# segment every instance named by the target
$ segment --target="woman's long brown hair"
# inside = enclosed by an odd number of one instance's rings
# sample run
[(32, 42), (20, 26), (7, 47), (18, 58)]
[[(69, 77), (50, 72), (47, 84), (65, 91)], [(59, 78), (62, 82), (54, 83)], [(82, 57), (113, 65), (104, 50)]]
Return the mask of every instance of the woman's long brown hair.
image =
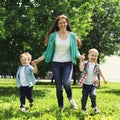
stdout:
[[(69, 21), (67, 17), (63, 14), (58, 16), (57, 17), (55, 21), (55, 25), (54, 23), (53, 27), (51, 27), (51, 28), (46, 35), (45, 39), (45, 43), (47, 46), (48, 43), (50, 34), (56, 31), (59, 31), (58, 23), (60, 19), (66, 19), (68, 26), (67, 24), (67, 29), (68, 31), (72, 31), (69, 25)], [(82, 45), (82, 42), (81, 41), (78, 37), (76, 38), (77, 42), (77, 46), (79, 49)]]

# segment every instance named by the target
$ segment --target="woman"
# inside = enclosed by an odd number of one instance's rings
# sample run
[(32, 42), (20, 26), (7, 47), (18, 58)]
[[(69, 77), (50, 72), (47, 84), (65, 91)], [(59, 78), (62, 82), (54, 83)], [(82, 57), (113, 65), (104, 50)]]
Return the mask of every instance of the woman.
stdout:
[(79, 47), (81, 46), (81, 42), (72, 31), (69, 25), (69, 23), (68, 19), (65, 15), (61, 15), (57, 17), (57, 18), (54, 25), (47, 34), (45, 40), (47, 47), (46, 51), (44, 52), (42, 56), (32, 62), (37, 64), (41, 61), (45, 59), (45, 62), (52, 62), (52, 70), (56, 85), (56, 92), (58, 103), (59, 108), (62, 110), (64, 109), (63, 96), (63, 86), (65, 90), (69, 101), (72, 108), (76, 110), (77, 106), (75, 102), (72, 97), (72, 91), (70, 83), (72, 75), (73, 67), (73, 63), (76, 63), (76, 58), (79, 58), (80, 60), (80, 54), (78, 50), (77, 49), (77, 42)]

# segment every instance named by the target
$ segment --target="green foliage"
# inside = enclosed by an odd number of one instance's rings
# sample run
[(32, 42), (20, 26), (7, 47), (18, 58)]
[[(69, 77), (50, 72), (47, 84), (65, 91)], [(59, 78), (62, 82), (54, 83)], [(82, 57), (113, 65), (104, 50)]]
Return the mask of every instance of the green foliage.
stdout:
[(91, 47), (97, 48), (100, 53), (100, 58), (102, 58), (103, 59), (105, 55), (111, 55), (118, 52), (119, 51), (120, 41), (120, 34), (119, 36), (118, 31), (120, 31), (120, 23), (119, 21), (120, 19), (118, 11), (120, 12), (120, 2), (116, 0), (115, 1), (107, 0), (109, 1), (103, 0), (105, 1), (98, 0), (100, 1), (94, 1), (92, 6), (94, 6), (92, 18), (92, 25), (93, 29), (90, 31), (86, 37), (85, 41), (83, 41), (83, 44), (87, 46), (86, 48), (83, 48), (83, 51), (86, 51), (87, 54), (88, 48), (93, 48)]
[(91, 103), (90, 99), (88, 99), (87, 106), (87, 113), (83, 114), (81, 111), (80, 101), (82, 89), (75, 85), (72, 85), (73, 91), (73, 96), (76, 102), (77, 102), (78, 108), (77, 110), (74, 110), (69, 107), (69, 103), (66, 95), (64, 90), (64, 97), (65, 109), (61, 112), (58, 108), (56, 97), (55, 89), (55, 85), (49, 82), (38, 81), (38, 82), (34, 87), (34, 93), (33, 91), (34, 97), (34, 106), (31, 108), (29, 108), (29, 103), (26, 99), (26, 112), (22, 113), (19, 109), (20, 102), (19, 101), (19, 90), (16, 86), (16, 81), (13, 79), (0, 79), (0, 114), (0, 119), (3, 120), (52, 120), (57, 120), (55, 119), (62, 120), (119, 120), (120, 118), (120, 106), (119, 101), (120, 103), (119, 96), (120, 91), (119, 84), (119, 83), (110, 82), (106, 85), (104, 85), (101, 81), (101, 86), (97, 91), (97, 104), (100, 110), (100, 114), (94, 114), (94, 113), (91, 107)]
[[(0, 51), (0, 74), (4, 75), (7, 74), (11, 75), (11, 74), (15, 75), (16, 72), (19, 65), (19, 56), (22, 52), (27, 51), (31, 53), (34, 59), (38, 58), (45, 51), (46, 47), (44, 44), (45, 35), (50, 28), (52, 26), (57, 15), (61, 14), (65, 14), (69, 18), (72, 29), (82, 40), (83, 44), (82, 48), (80, 49), (81, 53), (87, 53), (88, 49), (94, 47), (98, 49), (100, 53), (100, 59), (103, 59), (105, 55), (119, 54), (120, 40), (120, 33), (119, 35), (120, 27), (120, 0), (94, 0), (96, 1), (90, 0), (49, 0), (2, 0), (0, 4), (0, 46), (1, 44)], [(41, 63), (39, 66), (40, 70), (38, 74), (40, 76), (45, 75), (46, 71), (50, 71), (50, 65)], [(43, 69), (43, 64), (45, 65)]]

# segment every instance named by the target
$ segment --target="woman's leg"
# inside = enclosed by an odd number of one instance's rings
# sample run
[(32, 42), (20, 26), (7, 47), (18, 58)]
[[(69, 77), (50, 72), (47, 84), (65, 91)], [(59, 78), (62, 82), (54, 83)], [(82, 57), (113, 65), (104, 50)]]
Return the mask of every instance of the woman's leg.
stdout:
[(72, 93), (71, 82), (73, 70), (73, 67), (72, 62), (68, 62), (64, 63), (62, 67), (63, 67), (62, 73), (63, 85), (64, 87), (68, 98), (71, 106), (74, 110), (75, 108), (76, 110), (77, 106), (75, 102), (72, 97)]
[(73, 66), (71, 62), (67, 62), (63, 64), (62, 77), (63, 81), (63, 85), (65, 89), (68, 99), (71, 99), (72, 97), (72, 92), (71, 83), (70, 83), (72, 78), (73, 68)]
[(52, 65), (52, 70), (55, 81), (56, 87), (56, 94), (58, 102), (58, 106), (61, 108), (64, 107), (63, 100), (63, 92), (62, 79), (62, 70), (61, 63), (57, 62), (53, 62)]

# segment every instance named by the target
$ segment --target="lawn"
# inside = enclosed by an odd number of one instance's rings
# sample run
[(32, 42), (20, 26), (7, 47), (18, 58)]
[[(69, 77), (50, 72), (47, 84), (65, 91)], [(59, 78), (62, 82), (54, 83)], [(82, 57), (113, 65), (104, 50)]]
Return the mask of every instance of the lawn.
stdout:
[(76, 85), (72, 85), (73, 95), (74, 98), (78, 106), (78, 109), (76, 110), (71, 109), (70, 106), (69, 102), (64, 91), (64, 99), (65, 107), (64, 111), (60, 111), (58, 108), (57, 103), (55, 89), (55, 85), (49, 82), (38, 81), (36, 85), (34, 87), (34, 106), (31, 108), (29, 108), (29, 104), (27, 100), (26, 101), (26, 107), (27, 105), (26, 112), (23, 112), (25, 113), (20, 112), (19, 105), (20, 104), (19, 99), (19, 90), (16, 86), (16, 82), (15, 79), (0, 79), (0, 120), (120, 120), (120, 83), (110, 82), (106, 85), (102, 82), (101, 83), (101, 87), (97, 89), (97, 103), (99, 108), (101, 112), (98, 114), (94, 114), (94, 113), (91, 107), (90, 99), (88, 99), (87, 106), (87, 113), (85, 114), (82, 113), (80, 107), (81, 103), (80, 105), (81, 91), (83, 90)]

